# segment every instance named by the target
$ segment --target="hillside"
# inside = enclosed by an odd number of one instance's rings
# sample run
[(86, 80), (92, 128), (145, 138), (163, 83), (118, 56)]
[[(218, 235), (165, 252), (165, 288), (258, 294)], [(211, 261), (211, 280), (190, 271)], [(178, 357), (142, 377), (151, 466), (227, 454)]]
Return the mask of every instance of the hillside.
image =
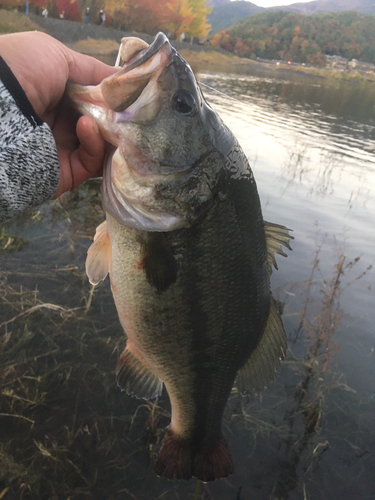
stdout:
[(211, 25), (211, 34), (218, 32), (219, 30), (227, 28), (234, 25), (239, 21), (258, 12), (265, 10), (264, 8), (256, 6), (256, 5), (250, 2), (242, 0), (243, 1), (237, 1), (225, 3), (213, 7), (212, 12), (208, 16), (208, 20)]
[(210, 33), (213, 34), (220, 30), (228, 28), (247, 17), (262, 11), (280, 11), (280, 10), (308, 15), (324, 12), (355, 11), (365, 14), (375, 15), (375, 1), (371, 0), (317, 0), (305, 3), (295, 3), (287, 6), (273, 7), (265, 9), (247, 1), (213, 0), (209, 0), (208, 5), (214, 8), (208, 18), (212, 28)]
[(291, 12), (268, 10), (248, 17), (231, 28), (220, 32), (212, 37), (211, 44), (245, 57), (284, 60), (322, 66), (324, 62), (324, 55), (336, 55), (349, 59), (356, 59), (375, 64), (375, 16), (363, 14), (354, 11), (333, 13), (325, 12), (308, 16)]
[(288, 6), (274, 7), (269, 8), (268, 10), (283, 10), (306, 14), (306, 15), (323, 12), (355, 11), (362, 13), (375, 15), (375, 2), (371, 0), (316, 0), (311, 2), (301, 3), (295, 3)]

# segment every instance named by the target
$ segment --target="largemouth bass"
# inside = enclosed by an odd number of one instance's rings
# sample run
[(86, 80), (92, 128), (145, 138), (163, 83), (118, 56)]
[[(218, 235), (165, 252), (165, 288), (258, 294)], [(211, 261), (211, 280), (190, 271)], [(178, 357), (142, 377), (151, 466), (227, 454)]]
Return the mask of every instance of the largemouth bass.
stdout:
[(188, 479), (193, 476), (205, 481), (226, 477), (233, 472), (233, 463), (221, 429), (223, 413), (234, 382), (241, 392), (261, 390), (275, 375), (286, 349), (285, 332), (270, 291), (271, 264), (275, 265), (275, 252), (284, 255), (282, 245), (289, 247), (289, 233), (285, 227), (264, 222), (255, 181), (246, 157), (234, 136), (206, 101), (190, 67), (170, 44), (166, 36), (160, 32), (151, 45), (132, 39), (123, 43), (124, 67), (96, 87), (70, 86), (69, 93), (81, 113), (93, 116), (111, 146), (104, 169), (102, 200), (107, 219), (97, 229), (94, 241), (88, 252), (86, 270), (91, 283), (96, 285), (110, 273), (111, 286), (120, 321), (127, 337), (126, 347), (119, 360), (117, 371), (118, 384), (127, 394), (147, 399), (161, 395), (164, 384), (171, 402), (172, 414), (155, 466), (156, 473), (171, 478)]

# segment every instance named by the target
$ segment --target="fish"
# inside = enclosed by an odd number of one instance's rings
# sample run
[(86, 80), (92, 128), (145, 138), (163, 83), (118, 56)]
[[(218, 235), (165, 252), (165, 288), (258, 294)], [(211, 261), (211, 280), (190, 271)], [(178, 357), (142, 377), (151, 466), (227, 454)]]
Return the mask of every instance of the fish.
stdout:
[(272, 266), (276, 267), (275, 254), (286, 255), (282, 247), (290, 248), (291, 234), (284, 226), (264, 221), (255, 179), (246, 156), (233, 134), (206, 100), (190, 66), (171, 45), (165, 34), (159, 32), (150, 46), (135, 38), (122, 40), (123, 67), (96, 87), (80, 87), (70, 83), (67, 91), (79, 112), (93, 117), (109, 145), (103, 172), (102, 203), (107, 218), (98, 228), (87, 255), (86, 270), (90, 282), (95, 286), (109, 274), (112, 291), (120, 322), (126, 335), (126, 346), (119, 359), (116, 373), (118, 386), (129, 395), (148, 400), (160, 396), (165, 386), (171, 404), (171, 422), (167, 428), (154, 467), (156, 473), (169, 479), (188, 479), (195, 477), (205, 482), (226, 477), (233, 473), (234, 465), (222, 427), (223, 414), (234, 384), (241, 393), (261, 391), (276, 375), (287, 348), (285, 330), (269, 286)]

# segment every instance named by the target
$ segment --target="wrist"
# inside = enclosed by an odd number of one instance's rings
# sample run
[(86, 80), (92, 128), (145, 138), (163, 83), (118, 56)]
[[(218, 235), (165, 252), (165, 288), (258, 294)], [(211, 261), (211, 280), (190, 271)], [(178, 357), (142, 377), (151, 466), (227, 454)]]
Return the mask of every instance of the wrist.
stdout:
[(16, 78), (11, 69), (2, 57), (0, 55), (0, 78), (7, 89), (12, 96), (20, 110), (32, 125), (35, 127), (43, 123), (39, 116), (36, 113), (25, 92)]

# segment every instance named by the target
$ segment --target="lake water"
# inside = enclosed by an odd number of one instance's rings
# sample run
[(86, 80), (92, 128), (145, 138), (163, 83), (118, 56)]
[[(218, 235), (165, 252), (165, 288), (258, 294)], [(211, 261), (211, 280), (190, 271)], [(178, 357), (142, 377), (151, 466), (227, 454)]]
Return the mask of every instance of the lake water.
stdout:
[(222, 426), (234, 459), (235, 473), (227, 479), (205, 485), (195, 480), (180, 483), (156, 477), (152, 468), (168, 418), (169, 404), (165, 394), (154, 405), (122, 395), (114, 381), (114, 370), (124, 342), (107, 282), (92, 291), (84, 272), (85, 255), (96, 226), (103, 220), (97, 182), (88, 183), (85, 187), (5, 225), (9, 233), (28, 241), (20, 250), (0, 255), (0, 332), (2, 336), (0, 452), (0, 498), (47, 499), (174, 499), (251, 500), (375, 498), (375, 331), (374, 283), (375, 217), (375, 85), (330, 81), (293, 74), (241, 75), (201, 72), (198, 77), (209, 102), (233, 131), (250, 160), (258, 186), (265, 220), (292, 228), (294, 239), (287, 259), (277, 256), (279, 270), (272, 274), (273, 295), (284, 304), (283, 319), (290, 346), (279, 375), (260, 396), (242, 398), (233, 391)]

